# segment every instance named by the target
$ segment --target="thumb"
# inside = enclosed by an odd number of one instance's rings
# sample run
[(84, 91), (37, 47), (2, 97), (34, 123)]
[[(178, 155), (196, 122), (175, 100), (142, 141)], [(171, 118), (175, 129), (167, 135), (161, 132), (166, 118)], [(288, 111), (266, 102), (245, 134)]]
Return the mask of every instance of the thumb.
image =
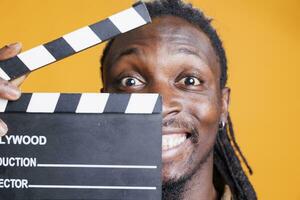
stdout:
[(0, 60), (5, 60), (11, 58), (15, 56), (19, 53), (20, 53), (22, 46), (23, 45), (19, 42), (15, 43), (12, 44), (8, 45), (7, 45), (0, 49)]
[(14, 86), (18, 87), (23, 83), (26, 78), (27, 78), (28, 74), (27, 74), (25, 75), (24, 75), (15, 79), (11, 81), (10, 81)]

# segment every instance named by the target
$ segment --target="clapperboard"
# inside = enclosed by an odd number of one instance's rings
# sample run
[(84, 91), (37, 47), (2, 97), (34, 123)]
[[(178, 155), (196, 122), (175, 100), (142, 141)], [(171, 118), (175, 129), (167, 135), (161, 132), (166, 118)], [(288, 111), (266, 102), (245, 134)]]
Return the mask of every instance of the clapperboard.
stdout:
[(0, 139), (0, 157), (0, 199), (16, 199), (20, 200), (47, 199), (154, 199), (160, 199), (161, 191), (161, 100), (157, 94), (76, 94), (34, 93), (32, 94), (23, 94), (20, 100), (13, 102), (1, 101), (0, 106), (1, 112), (0, 117), (9, 125), (9, 133)]
[[(95, 93), (73, 94), (49, 93), (26, 93), (17, 101), (0, 100), (0, 118), (7, 123), (9, 130), (6, 136), (0, 137), (0, 200), (44, 200), (48, 199), (59, 200), (70, 200), (123, 199), (161, 199), (161, 128), (162, 124), (161, 109), (161, 97), (157, 94), (121, 94)], [(92, 25), (79, 29), (53, 41), (26, 51), (6, 61), (0, 61), (0, 77), (6, 80), (10, 80), (100, 43), (113, 37), (144, 25), (151, 21), (145, 5), (141, 3), (136, 3), (130, 8)]]

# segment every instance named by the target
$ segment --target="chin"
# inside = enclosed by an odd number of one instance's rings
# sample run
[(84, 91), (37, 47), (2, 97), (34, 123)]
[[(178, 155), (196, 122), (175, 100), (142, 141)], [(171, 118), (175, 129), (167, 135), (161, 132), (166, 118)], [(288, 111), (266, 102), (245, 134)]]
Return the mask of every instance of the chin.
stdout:
[[(184, 182), (188, 180), (206, 164), (209, 159), (213, 154), (212, 155), (213, 149), (213, 145), (209, 150), (205, 149), (199, 148), (198, 149), (196, 145), (188, 145), (185, 147), (183, 147), (181, 154), (179, 154), (171, 159), (169, 157), (165, 157), (163, 156), (162, 169), (162, 180), (163, 184), (172, 184), (178, 182)], [(177, 153), (171, 152), (167, 152), (171, 155), (176, 154)], [(164, 155), (165, 152), (163, 150), (163, 155)], [(189, 141), (185, 142), (189, 143)], [(195, 150), (197, 149), (198, 151)]]
[[(190, 139), (186, 138), (184, 141), (182, 138), (180, 144), (174, 146), (170, 145), (169, 148), (163, 148), (162, 153), (162, 179), (163, 183), (174, 182), (181, 179), (191, 173), (196, 166), (193, 159), (193, 155), (195, 152), (195, 147), (192, 143)], [(178, 138), (177, 141), (179, 140)]]

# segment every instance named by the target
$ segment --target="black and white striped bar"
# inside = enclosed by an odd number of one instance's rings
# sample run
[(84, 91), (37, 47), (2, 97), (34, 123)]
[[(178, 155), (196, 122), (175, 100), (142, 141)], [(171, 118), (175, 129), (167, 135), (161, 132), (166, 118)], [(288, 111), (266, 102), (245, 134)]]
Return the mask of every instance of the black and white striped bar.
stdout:
[(150, 16), (144, 3), (138, 2), (128, 9), (113, 15), (104, 20), (88, 26), (79, 29), (65, 35), (57, 39), (42, 45), (36, 47), (21, 53), (13, 58), (4, 61), (0, 61), (0, 77), (5, 80), (9, 80), (13, 79), (49, 64), (74, 54), (88, 48), (110, 39), (122, 33), (124, 33), (144, 25), (151, 22)]
[(0, 113), (24, 112), (31, 113), (114, 113), (137, 114), (146, 114), (161, 113), (161, 105), (160, 107), (161, 98), (158, 94), (146, 93), (120, 94), (98, 93), (67, 94), (61, 93), (24, 93), (18, 101), (11, 101), (0, 99)]

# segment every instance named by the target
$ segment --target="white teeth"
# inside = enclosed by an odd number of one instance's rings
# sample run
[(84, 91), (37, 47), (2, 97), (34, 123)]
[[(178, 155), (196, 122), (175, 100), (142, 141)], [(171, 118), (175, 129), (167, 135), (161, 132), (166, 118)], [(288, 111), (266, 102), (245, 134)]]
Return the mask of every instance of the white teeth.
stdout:
[(169, 135), (163, 135), (162, 138), (162, 150), (167, 150), (174, 147), (179, 145), (185, 141), (186, 139), (186, 135), (184, 134), (171, 134)]

